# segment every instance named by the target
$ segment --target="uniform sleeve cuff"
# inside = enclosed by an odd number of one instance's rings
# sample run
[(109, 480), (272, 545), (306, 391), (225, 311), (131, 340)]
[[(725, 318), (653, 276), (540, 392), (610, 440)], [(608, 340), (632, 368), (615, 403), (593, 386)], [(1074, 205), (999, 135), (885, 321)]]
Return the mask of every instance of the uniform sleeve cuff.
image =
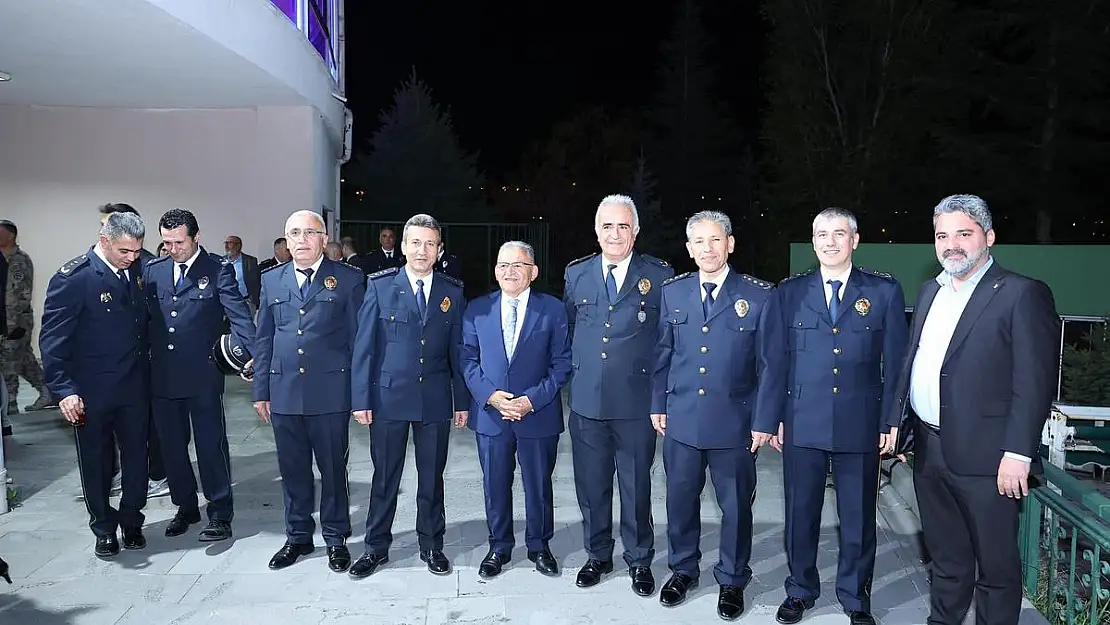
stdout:
[(1004, 457), (1012, 459), (1019, 460), (1028, 464), (1032, 462), (1031, 458), (1022, 455), (1006, 451), (1008, 452), (1004, 452)]

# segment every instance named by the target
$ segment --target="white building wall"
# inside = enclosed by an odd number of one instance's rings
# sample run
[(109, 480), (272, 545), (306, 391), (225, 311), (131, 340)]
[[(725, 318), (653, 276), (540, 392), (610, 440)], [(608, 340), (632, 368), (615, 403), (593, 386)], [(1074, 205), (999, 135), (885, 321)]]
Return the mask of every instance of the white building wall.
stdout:
[(107, 202), (124, 202), (135, 206), (148, 224), (146, 247), (153, 252), (160, 240), (155, 226), (162, 212), (179, 206), (196, 213), (201, 229), (201, 242), (210, 252), (223, 253), (223, 239), (231, 233), (242, 237), (245, 251), (262, 259), (271, 256), (273, 239), (282, 235), (285, 218), (295, 210), (337, 205), (338, 146), (332, 141), (319, 112), (309, 106), (227, 110), (139, 110), (0, 106), (0, 216), (18, 224), (20, 245), (32, 258), (36, 266), (34, 306), (40, 316), (48, 278), (67, 260), (84, 252), (95, 242), (98, 225), (97, 206)]

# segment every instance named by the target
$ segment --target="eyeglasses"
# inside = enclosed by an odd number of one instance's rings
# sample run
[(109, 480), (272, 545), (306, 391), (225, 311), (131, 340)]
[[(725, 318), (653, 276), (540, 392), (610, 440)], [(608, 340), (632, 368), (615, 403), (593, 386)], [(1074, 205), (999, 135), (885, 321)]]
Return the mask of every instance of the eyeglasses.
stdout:
[(519, 271), (526, 267), (531, 267), (535, 265), (533, 263), (519, 262), (509, 263), (499, 262), (495, 264), (495, 269), (498, 271), (506, 271), (511, 268), (511, 269)]
[(291, 238), (298, 239), (303, 237), (308, 238), (327, 234), (323, 231), (314, 229), (307, 229), (303, 230), (295, 228), (287, 232), (286, 237)]

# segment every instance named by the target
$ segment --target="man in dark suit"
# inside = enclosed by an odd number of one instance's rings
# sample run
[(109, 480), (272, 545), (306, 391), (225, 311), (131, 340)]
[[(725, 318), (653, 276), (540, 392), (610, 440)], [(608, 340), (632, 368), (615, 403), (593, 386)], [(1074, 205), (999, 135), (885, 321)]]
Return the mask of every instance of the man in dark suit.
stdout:
[(390, 227), (385, 227), (380, 230), (379, 239), (381, 247), (367, 254), (365, 258), (365, 267), (369, 273), (375, 273), (393, 267), (399, 268), (405, 266), (406, 260), (401, 250), (397, 249), (395, 244), (396, 240), (394, 229)]
[(451, 253), (446, 252), (444, 244), (441, 242), (439, 248), (437, 259), (435, 266), (435, 270), (446, 274), (458, 280), (462, 281), (462, 267), (461, 262), (457, 256)]
[(530, 290), (531, 283), (539, 275), (532, 246), (515, 240), (501, 245), (494, 271), (501, 290), (469, 302), (463, 320), (461, 360), (466, 383), (472, 398), (469, 423), (476, 433), (477, 448), (482, 471), (490, 549), (479, 568), (480, 578), (495, 578), (511, 558), (514, 541), (512, 503), (512, 485), (518, 460), (525, 488), (527, 556), (542, 575), (558, 576), (558, 563), (548, 547), (554, 532), (554, 507), (551, 477), (556, 463), (559, 434), (564, 430), (561, 389), (570, 377), (571, 359), (567, 313), (557, 298)]
[(688, 250), (700, 271), (676, 276), (662, 285), (661, 334), (654, 377), (651, 417), (655, 429), (664, 436), (663, 455), (666, 478), (670, 579), (661, 587), (660, 600), (666, 608), (684, 603), (689, 590), (697, 586), (700, 573), (700, 502), (708, 466), (722, 514), (719, 555), (714, 575), (720, 587), (717, 606), (718, 616), (731, 621), (744, 613), (744, 589), (751, 579), (752, 507), (756, 490), (756, 452), (778, 432), (785, 392), (786, 359), (771, 283), (734, 272), (726, 262), (735, 245), (729, 217), (717, 211), (702, 211), (689, 218), (686, 228)]
[(918, 294), (907, 355), (899, 380), (894, 418), (901, 419), (899, 453), (914, 445), (914, 483), (926, 548), (932, 560), (930, 625), (957, 625), (963, 622), (974, 595), (979, 625), (1012, 625), (1018, 622), (1022, 596), (1022, 566), (1018, 550), (1019, 500), (1029, 495), (1029, 474), (1039, 470), (1040, 433), (1050, 413), (1056, 387), (1060, 326), (1051, 291), (1044, 283), (1001, 268), (989, 254), (996, 238), (988, 205), (976, 195), (953, 195), (942, 200), (934, 210), (935, 249), (944, 271), (924, 284)]
[(419, 214), (409, 219), (402, 233), (407, 259), (404, 269), (392, 268), (370, 275), (359, 319), (352, 371), (352, 408), (357, 422), (370, 427), (371, 457), (374, 467), (365, 534), (366, 551), (351, 568), (350, 575), (357, 579), (369, 576), (387, 561), (410, 428), (414, 441), (418, 476), (416, 529), (421, 559), (434, 575), (448, 575), (452, 567), (443, 552), (445, 525), (443, 474), (447, 458), (452, 414), (456, 427), (463, 427), (467, 421), (469, 398), (458, 361), (464, 303), (462, 283), (432, 270), (441, 234), (437, 221), (429, 215)]
[(287, 543), (269, 560), (270, 569), (286, 568), (313, 551), (315, 489), (312, 463), (314, 456), (321, 476), (320, 522), (331, 571), (344, 572), (352, 560), (344, 541), (351, 535), (347, 473), (351, 386), (351, 360), (360, 304), (365, 290), (365, 278), (356, 268), (324, 258), (323, 250), (328, 238), (322, 216), (308, 210), (292, 213), (285, 225), (286, 236), (293, 246), (293, 261), (271, 268), (262, 277), (263, 307), (259, 310), (257, 339), (253, 348), (254, 406), (261, 419), (272, 424), (284, 494)]
[(655, 554), (653, 521), (651, 511), (651, 468), (655, 459), (657, 437), (650, 420), (651, 387), (654, 352), (659, 340), (661, 285), (675, 274), (667, 262), (633, 251), (640, 228), (634, 200), (621, 194), (604, 197), (595, 214), (595, 231), (602, 252), (570, 262), (564, 272), (564, 299), (572, 329), (574, 374), (570, 390), (570, 424), (576, 492), (583, 519), (583, 537), (588, 559), (576, 576), (576, 586), (586, 589), (599, 583), (603, 575), (613, 570), (612, 502), (614, 470), (617, 476), (621, 506), (620, 531), (632, 587), (638, 596), (651, 596), (656, 584), (650, 567)]
[(273, 247), (273, 257), (264, 260), (259, 263), (259, 273), (263, 272), (270, 268), (291, 260), (291, 256), (288, 247), (288, 243), (286, 237), (280, 237), (274, 240)]
[[(50, 280), (45, 301), (40, 336), (40, 346), (48, 387), (55, 397), (61, 398), (59, 408), (66, 421), (75, 424), (79, 469), (97, 557), (108, 558), (120, 553), (116, 529), (122, 527), (124, 548), (141, 549), (147, 544), (142, 532), (147, 489), (147, 429), (149, 425), (149, 368), (146, 312), (139, 273), (134, 265), (140, 254), (145, 233), (143, 221), (134, 213), (114, 213), (107, 217), (95, 248), (65, 263)], [(122, 474), (122, 495), (118, 510), (111, 507), (109, 499), (114, 451), (113, 440), (119, 445)]]
[(345, 262), (361, 270), (367, 275), (371, 274), (370, 259), (366, 256), (357, 252), (356, 245), (353, 238), (348, 236), (341, 239), (341, 251)]
[(894, 442), (890, 429), (898, 424), (887, 422), (907, 339), (904, 295), (900, 284), (890, 276), (852, 266), (852, 254), (859, 242), (856, 217), (842, 208), (829, 208), (818, 214), (813, 223), (813, 245), (820, 268), (783, 280), (776, 290), (789, 370), (787, 380), (787, 406), (778, 437), (771, 444), (783, 451), (786, 547), (790, 574), (785, 583), (787, 597), (775, 615), (779, 623), (796, 624), (821, 594), (817, 562), (822, 507), (825, 498), (826, 470), (830, 458), (837, 487), (837, 512), (840, 523), (837, 596), (853, 625), (874, 625), (870, 604), (871, 586), (876, 547), (876, 502), (880, 452), (891, 452)]
[(241, 295), (251, 304), (253, 312), (259, 308), (260, 289), (260, 272), (258, 258), (242, 252), (243, 244), (241, 238), (235, 235), (230, 235), (225, 240), (225, 258), (233, 267)]
[(172, 502), (179, 508), (165, 530), (166, 537), (179, 536), (200, 520), (196, 481), (189, 455), (190, 423), (210, 523), (198, 535), (201, 542), (225, 540), (232, 536), (233, 502), (229, 453), (223, 403), (224, 377), (210, 358), (212, 346), (223, 333), (225, 314), (240, 345), (250, 345), (254, 342), (255, 328), (247, 303), (241, 295), (231, 265), (216, 254), (210, 254), (199, 245), (199, 225), (192, 212), (174, 208), (160, 217), (159, 230), (169, 256), (157, 258), (146, 265), (143, 272), (144, 289), (150, 316), (151, 363), (153, 410), (166, 463)]

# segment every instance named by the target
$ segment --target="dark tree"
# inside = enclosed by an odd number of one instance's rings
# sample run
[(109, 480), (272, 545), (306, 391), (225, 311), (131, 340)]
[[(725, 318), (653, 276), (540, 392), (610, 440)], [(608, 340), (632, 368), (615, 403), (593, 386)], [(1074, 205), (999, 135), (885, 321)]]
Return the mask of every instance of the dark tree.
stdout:
[(683, 239), (681, 232), (682, 227), (677, 220), (666, 216), (662, 208), (662, 202), (656, 194), (656, 180), (647, 163), (646, 157), (642, 154), (637, 160), (627, 192), (636, 204), (641, 229), (637, 237), (636, 247), (638, 251), (664, 259), (673, 264), (680, 261), (683, 254), (681, 243)]
[(381, 127), (372, 135), (370, 153), (357, 156), (344, 172), (349, 185), (362, 189), (361, 199), (344, 208), (345, 216), (356, 219), (404, 219), (416, 213), (428, 213), (443, 222), (483, 220), (487, 211), (481, 198), (483, 179), (477, 168), (477, 155), (466, 153), (460, 145), (452, 125), (450, 114), (434, 101), (429, 87), (416, 77), (415, 71), (395, 93), (393, 105), (380, 116)]

